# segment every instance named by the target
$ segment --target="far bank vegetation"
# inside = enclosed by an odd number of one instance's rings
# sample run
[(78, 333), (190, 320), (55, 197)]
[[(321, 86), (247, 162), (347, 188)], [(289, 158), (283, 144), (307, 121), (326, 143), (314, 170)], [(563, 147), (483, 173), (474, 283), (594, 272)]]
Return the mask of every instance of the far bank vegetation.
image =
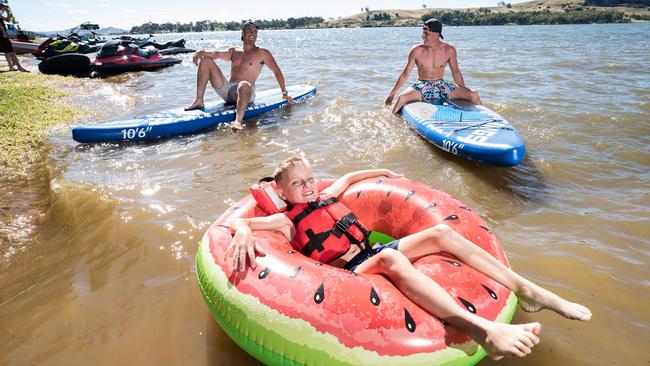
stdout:
[[(438, 18), (446, 25), (464, 26), (477, 25), (497, 25), (570, 24), (613, 23), (625, 23), (637, 21), (650, 21), (650, 0), (541, 0), (513, 4), (500, 0), (495, 7), (487, 7), (463, 9), (430, 9), (423, 3), (422, 9), (382, 10), (372, 10), (367, 6), (360, 9), (361, 13), (349, 17), (325, 20), (321, 17), (307, 17), (265, 20), (254, 20), (263, 29), (290, 29), (358, 27), (419, 26), (427, 18)], [(161, 24), (149, 22), (131, 29), (132, 34), (200, 32), (219, 31), (239, 31), (244, 21), (219, 22), (206, 20), (188, 23), (165, 23)]]

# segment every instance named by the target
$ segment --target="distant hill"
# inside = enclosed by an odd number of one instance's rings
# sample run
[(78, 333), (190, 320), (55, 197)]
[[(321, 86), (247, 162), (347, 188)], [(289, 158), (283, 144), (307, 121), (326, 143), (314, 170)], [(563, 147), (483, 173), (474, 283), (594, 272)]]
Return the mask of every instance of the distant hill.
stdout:
[[(128, 34), (128, 31), (123, 29), (112, 27), (104, 27), (106, 28), (101, 28), (94, 31), (96, 33), (103, 36), (118, 35)], [(38, 34), (42, 34), (46, 36), (55, 36), (56, 34), (60, 34), (67, 35), (71, 30), (76, 28), (70, 28), (58, 31), (38, 32)], [(77, 28), (77, 33), (82, 34), (90, 32), (85, 30), (79, 31)]]
[(104, 35), (119, 35), (128, 34), (128, 31), (123, 29), (112, 27), (108, 27), (104, 28), (101, 28), (95, 31), (97, 34)]
[(420, 26), (422, 22), (422, 17), (434, 11), (443, 12), (470, 12), (486, 14), (496, 14), (546, 12), (557, 15), (581, 12), (621, 12), (625, 21), (650, 20), (650, 0), (630, 0), (626, 1), (606, 0), (538, 0), (514, 4), (504, 1), (498, 1), (499, 6), (474, 8), (431, 8), (409, 9), (369, 9), (349, 17), (327, 20), (320, 27), (361, 27), (394, 26)]

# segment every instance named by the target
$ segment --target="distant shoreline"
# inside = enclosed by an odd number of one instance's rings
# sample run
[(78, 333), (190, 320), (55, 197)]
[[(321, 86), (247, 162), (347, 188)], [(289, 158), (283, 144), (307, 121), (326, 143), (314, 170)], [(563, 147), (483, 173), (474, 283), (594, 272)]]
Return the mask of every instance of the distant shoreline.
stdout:
[[(574, 24), (650, 22), (650, 6), (634, 8), (619, 6), (584, 6), (587, 1), (575, 0), (566, 0), (562, 2), (555, 0), (541, 0), (513, 5), (503, 3), (503, 6), (460, 9), (395, 9), (373, 10), (366, 8), (360, 13), (349, 17), (325, 20), (321, 17), (308, 17), (266, 20), (255, 20), (261, 29), (272, 29), (276, 30), (289, 29), (357, 28), (384, 27), (405, 27), (420, 26), (425, 19), (432, 18), (440, 19), (445, 26), (497, 25), (541, 25)], [(223, 31), (236, 31), (241, 29), (242, 22), (221, 22), (204, 20), (190, 23), (147, 23), (132, 28), (128, 33), (132, 34), (177, 33)]]

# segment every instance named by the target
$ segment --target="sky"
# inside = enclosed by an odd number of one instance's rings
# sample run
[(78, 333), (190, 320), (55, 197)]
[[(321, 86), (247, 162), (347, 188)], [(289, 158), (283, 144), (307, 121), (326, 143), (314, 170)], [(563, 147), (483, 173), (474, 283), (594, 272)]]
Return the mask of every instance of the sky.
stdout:
[[(390, 9), (421, 9), (424, 3), (429, 8), (461, 8), (487, 6), (495, 6), (501, 0), (456, 0), (452, 1), (430, 0), (365, 0), (361, 1), (349, 0), (304, 1), (288, 0), (277, 1), (269, 0), (224, 1), (220, 0), (203, 1), (199, 0), (50, 0), (45, 1), (29, 0), (8, 0), (15, 17), (22, 29), (33, 31), (56, 31), (71, 28), (87, 21), (99, 24), (101, 28), (114, 27), (128, 30), (132, 27), (151, 21), (155, 23), (176, 22), (187, 23), (201, 20), (228, 21), (239, 21), (243, 19), (286, 19), (290, 17), (320, 16), (326, 19), (349, 16), (361, 12), (361, 8), (368, 6), (371, 10)], [(513, 3), (522, 1), (509, 1)]]

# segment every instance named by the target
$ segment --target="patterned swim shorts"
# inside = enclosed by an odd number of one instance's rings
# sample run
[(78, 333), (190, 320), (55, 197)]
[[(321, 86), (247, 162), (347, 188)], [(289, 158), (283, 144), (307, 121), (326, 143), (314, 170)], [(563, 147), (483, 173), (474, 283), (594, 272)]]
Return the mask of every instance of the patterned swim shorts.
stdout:
[(412, 85), (412, 88), (420, 92), (422, 99), (426, 102), (434, 104), (449, 99), (449, 94), (456, 90), (457, 86), (456, 84), (445, 81), (445, 80), (440, 79), (438, 80), (420, 80)]

